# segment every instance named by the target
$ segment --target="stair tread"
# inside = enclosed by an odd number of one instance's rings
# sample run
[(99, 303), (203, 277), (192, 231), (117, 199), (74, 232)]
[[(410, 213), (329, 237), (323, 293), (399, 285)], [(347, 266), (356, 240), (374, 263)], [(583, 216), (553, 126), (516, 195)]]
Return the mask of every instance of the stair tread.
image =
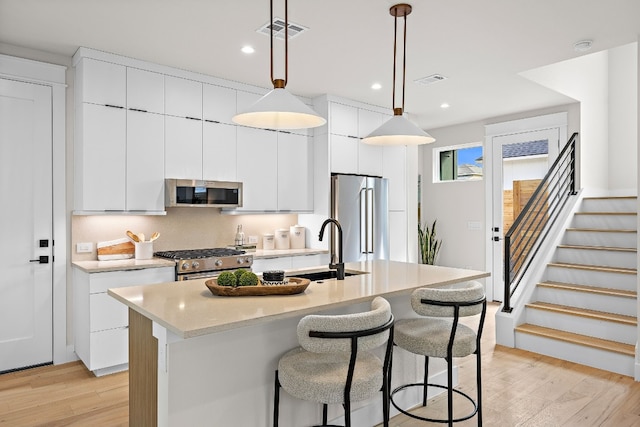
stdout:
[(605, 216), (609, 215), (613, 216), (622, 215), (630, 215), (637, 216), (637, 212), (627, 211), (621, 211), (623, 212), (617, 211), (584, 211), (582, 212), (575, 212), (575, 215), (601, 215)]
[(615, 273), (630, 274), (637, 274), (637, 269), (617, 267), (600, 266), (583, 264), (566, 263), (556, 262), (550, 262), (547, 266), (557, 267), (578, 269), (594, 271), (598, 271)]
[(630, 316), (582, 308), (537, 301), (526, 304), (527, 307), (544, 310), (551, 311), (588, 318), (608, 321), (635, 326), (637, 326), (637, 318), (633, 316)]
[(600, 196), (584, 197), (584, 200), (606, 200), (611, 199), (609, 200), (618, 199), (637, 199), (637, 196), (630, 195), (632, 196)]
[(607, 251), (626, 252), (630, 252), (637, 253), (637, 248), (618, 247), (600, 246), (578, 245), (561, 244), (556, 247), (567, 249), (577, 249), (594, 250)]
[(516, 327), (516, 331), (549, 338), (571, 343), (609, 351), (631, 356), (635, 356), (635, 346), (633, 345), (593, 337), (545, 327), (529, 324), (523, 324)]
[(599, 287), (595, 286), (584, 285), (552, 281), (538, 282), (538, 286), (555, 288), (559, 288), (567, 290), (572, 290), (580, 292), (585, 292), (629, 298), (637, 298), (637, 292), (633, 291)]
[(577, 228), (573, 227), (575, 228), (569, 228), (565, 229), (568, 231), (589, 232), (594, 232), (615, 233), (635, 233), (638, 231), (635, 229), (612, 229), (590, 228)]

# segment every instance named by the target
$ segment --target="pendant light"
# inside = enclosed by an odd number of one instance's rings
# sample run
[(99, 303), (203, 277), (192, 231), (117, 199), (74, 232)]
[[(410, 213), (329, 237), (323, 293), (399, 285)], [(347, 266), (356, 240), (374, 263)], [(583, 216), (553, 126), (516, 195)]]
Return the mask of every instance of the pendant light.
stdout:
[[(394, 113), (394, 116), (375, 130), (362, 140), (365, 143), (375, 145), (416, 145), (434, 142), (435, 138), (428, 134), (411, 122), (403, 115), (404, 107), (405, 82), (406, 74), (406, 17), (411, 13), (412, 9), (411, 5), (407, 4), (396, 4), (390, 8), (389, 12), (394, 18), (394, 51), (392, 105)], [(403, 70), (402, 81), (402, 102), (401, 107), (395, 107), (396, 77), (397, 23), (399, 17), (404, 19), (403, 54), (403, 59), (402, 66)]]
[(271, 79), (274, 89), (265, 95), (245, 111), (236, 115), (232, 119), (235, 123), (246, 126), (273, 129), (296, 129), (317, 127), (325, 124), (326, 120), (297, 98), (286, 90), (288, 75), (288, 0), (285, 0), (285, 74), (284, 79), (274, 79), (273, 53), (274, 49), (273, 20), (273, 0), (270, 0), (270, 49)]

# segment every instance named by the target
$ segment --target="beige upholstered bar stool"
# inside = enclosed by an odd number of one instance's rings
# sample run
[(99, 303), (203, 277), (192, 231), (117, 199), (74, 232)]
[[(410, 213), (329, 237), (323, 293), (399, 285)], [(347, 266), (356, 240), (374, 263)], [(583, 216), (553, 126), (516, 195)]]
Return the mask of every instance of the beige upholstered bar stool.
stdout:
[[(442, 287), (417, 289), (412, 293), (411, 304), (414, 311), (424, 318), (397, 320), (394, 332), (394, 342), (397, 346), (415, 354), (425, 356), (424, 382), (398, 386), (391, 394), (391, 402), (396, 409), (408, 416), (425, 421), (445, 423), (451, 426), (456, 422), (469, 419), (477, 414), (478, 427), (482, 425), (481, 386), (481, 361), (480, 342), (486, 311), (486, 301), (483, 285), (475, 280)], [(443, 388), (447, 390), (448, 413), (446, 418), (435, 418), (419, 416), (399, 407), (394, 400), (394, 395), (400, 391), (412, 387), (421, 387), (423, 391), (423, 406), (427, 406), (427, 387)], [(475, 401), (467, 394), (452, 387), (453, 358), (466, 356), (476, 354), (477, 397)], [(428, 374), (429, 360), (433, 357), (446, 359), (447, 365), (447, 386), (428, 383)], [(454, 418), (453, 411), (453, 393), (457, 393), (472, 403), (473, 409), (468, 415)], [(479, 320), (475, 328), (460, 323), (459, 318), (479, 315)]]
[[(321, 403), (323, 407), (323, 426), (327, 426), (327, 404), (342, 404), (345, 412), (345, 427), (351, 426), (351, 402), (366, 400), (382, 391), (382, 405), (384, 425), (388, 427), (389, 417), (389, 375), (393, 338), (393, 327), (394, 321), (388, 301), (381, 297), (376, 297), (371, 304), (371, 310), (367, 312), (343, 315), (310, 315), (302, 318), (298, 325), (297, 332), (299, 342), (301, 346), (286, 353), (280, 358), (275, 375), (274, 416), (274, 426), (278, 427), (279, 415), (279, 393), (281, 387), (289, 394), (299, 399)], [(370, 351), (386, 344), (384, 361)]]

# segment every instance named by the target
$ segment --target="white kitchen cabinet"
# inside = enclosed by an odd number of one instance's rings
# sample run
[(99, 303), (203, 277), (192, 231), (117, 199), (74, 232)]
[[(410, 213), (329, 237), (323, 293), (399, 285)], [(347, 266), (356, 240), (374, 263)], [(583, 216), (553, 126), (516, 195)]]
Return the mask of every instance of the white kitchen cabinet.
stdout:
[(277, 207), (278, 211), (313, 211), (313, 157), (311, 153), (311, 145), (307, 136), (289, 133), (278, 132), (277, 187), (278, 192)]
[(314, 255), (309, 255), (291, 256), (291, 267), (294, 269), (298, 269), (314, 267), (321, 267), (325, 266), (328, 267), (329, 261), (329, 254), (312, 254)]
[(406, 179), (406, 146), (385, 146), (383, 149), (383, 177), (388, 178), (388, 201), (390, 210), (406, 210), (406, 190), (407, 186)]
[(81, 123), (76, 134), (76, 143), (74, 152), (75, 180), (75, 195), (74, 200), (75, 210), (84, 211), (125, 211), (126, 143), (126, 109), (86, 103), (78, 105), (77, 118)]
[(390, 237), (389, 242), (389, 259), (393, 261), (401, 261), (406, 262), (407, 258), (407, 246), (408, 242), (407, 237), (407, 232), (417, 232), (417, 223), (413, 229), (408, 228), (406, 211), (389, 211), (389, 233)]
[(127, 110), (126, 143), (126, 211), (164, 211), (164, 115)]
[[(358, 146), (358, 173), (364, 175), (382, 176), (383, 172), (383, 146), (366, 144), (360, 140)], [(361, 139), (367, 136), (381, 125), (385, 116), (380, 113), (362, 109), (358, 109), (358, 136)]]
[(237, 105), (236, 94), (237, 90), (209, 84), (203, 84), (203, 119), (207, 121), (212, 121), (229, 124), (233, 124), (232, 118), (236, 113)]
[(332, 102), (329, 109), (329, 133), (336, 135), (339, 135), (351, 137), (358, 137), (358, 108), (338, 103)]
[(127, 70), (127, 84), (126, 88), (127, 108), (151, 113), (164, 114), (165, 101), (164, 98), (164, 75), (159, 73), (128, 67)]
[(274, 258), (264, 258), (254, 259), (253, 263), (251, 268), (254, 273), (259, 274), (265, 271), (276, 270), (290, 270), (292, 267), (291, 257), (278, 257)]
[(77, 64), (76, 83), (76, 91), (80, 102), (121, 107), (126, 107), (126, 102), (127, 74), (125, 66), (89, 58), (84, 58)]
[(175, 280), (175, 272), (174, 267), (160, 267), (137, 270), (90, 273), (78, 268), (73, 268), (73, 320), (75, 352), (85, 365), (98, 376), (127, 369), (128, 361), (128, 311), (127, 307), (108, 295), (107, 290), (111, 288), (170, 282)]
[(175, 117), (166, 115), (165, 118), (165, 178), (193, 179), (202, 179), (202, 121), (189, 119), (181, 117)]
[(331, 172), (337, 173), (358, 174), (358, 151), (360, 142), (357, 138), (334, 134), (329, 134), (330, 152), (330, 158)]
[(243, 183), (243, 207), (236, 210), (241, 211), (277, 211), (277, 182), (278, 167), (277, 160), (277, 133), (273, 131), (238, 126), (237, 131), (237, 180)]
[(223, 181), (237, 181), (237, 155), (236, 132), (236, 126), (222, 123), (217, 123), (205, 121), (203, 125), (202, 150), (203, 176), (203, 180)]
[(202, 83), (197, 81), (180, 78), (167, 75), (165, 77), (165, 114), (178, 117), (188, 118), (202, 120)]

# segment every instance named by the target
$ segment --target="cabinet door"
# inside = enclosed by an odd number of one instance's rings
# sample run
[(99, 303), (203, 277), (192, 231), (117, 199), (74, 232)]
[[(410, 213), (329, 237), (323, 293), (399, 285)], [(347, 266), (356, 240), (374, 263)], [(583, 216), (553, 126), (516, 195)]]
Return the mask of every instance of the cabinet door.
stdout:
[(165, 116), (165, 178), (202, 179), (202, 121), (170, 116)]
[(277, 207), (277, 132), (253, 128), (237, 127), (237, 175), (238, 181), (243, 182), (243, 207), (238, 210), (264, 211), (275, 211)]
[(236, 126), (220, 123), (216, 123), (203, 121), (203, 180), (237, 181), (237, 161)]
[(179, 78), (171, 76), (165, 76), (165, 114), (178, 117), (202, 119), (202, 83), (196, 81)]
[(105, 292), (90, 295), (89, 303), (90, 307), (89, 313), (90, 313), (89, 327), (90, 332), (94, 332), (117, 328), (128, 327), (128, 311), (127, 306), (110, 296)]
[(383, 176), (388, 179), (389, 210), (406, 210), (406, 146), (385, 146), (383, 149)]
[(223, 123), (232, 124), (232, 118), (236, 113), (236, 90), (219, 86), (207, 84), (203, 84), (203, 119)]
[(329, 106), (329, 133), (338, 135), (356, 137), (358, 136), (358, 108), (332, 102)]
[(312, 179), (313, 165), (309, 140), (305, 135), (278, 132), (278, 158), (277, 162), (278, 168), (277, 180), (278, 184), (278, 210), (285, 211), (313, 211), (313, 194)]
[(105, 105), (111, 105), (121, 107), (126, 107), (126, 67), (121, 65), (106, 62), (87, 58), (83, 58), (77, 67), (76, 73), (77, 83), (77, 87), (81, 94), (80, 102), (84, 102)]
[(75, 183), (77, 191), (76, 209), (91, 211), (117, 210), (121, 211), (125, 210), (126, 144), (126, 109), (116, 108), (84, 103), (82, 107), (83, 120), (81, 142), (76, 145), (76, 170)]
[(127, 114), (127, 140), (126, 209), (130, 211), (164, 211), (164, 116), (159, 114), (147, 113), (129, 110)]
[(292, 257), (279, 257), (275, 258), (266, 258), (254, 259), (252, 266), (252, 270), (256, 273), (262, 273), (263, 271), (276, 270), (290, 270), (292, 267)]
[[(383, 151), (381, 146), (365, 144), (361, 140), (358, 146), (358, 174), (369, 175), (382, 176), (383, 170)], [(358, 134), (359, 138), (364, 138), (380, 126), (383, 122), (383, 114), (366, 110), (358, 109)]]
[(164, 76), (163, 74), (132, 68), (127, 68), (127, 108), (160, 114), (164, 114)]
[[(405, 211), (389, 211), (389, 236), (390, 240), (389, 245), (389, 260), (407, 262), (407, 232), (413, 232), (411, 230), (407, 230), (407, 216)], [(412, 230), (417, 233), (417, 226)]]
[(357, 138), (339, 135), (329, 134), (330, 146), (331, 172), (338, 173), (358, 173), (358, 145), (360, 142)]

